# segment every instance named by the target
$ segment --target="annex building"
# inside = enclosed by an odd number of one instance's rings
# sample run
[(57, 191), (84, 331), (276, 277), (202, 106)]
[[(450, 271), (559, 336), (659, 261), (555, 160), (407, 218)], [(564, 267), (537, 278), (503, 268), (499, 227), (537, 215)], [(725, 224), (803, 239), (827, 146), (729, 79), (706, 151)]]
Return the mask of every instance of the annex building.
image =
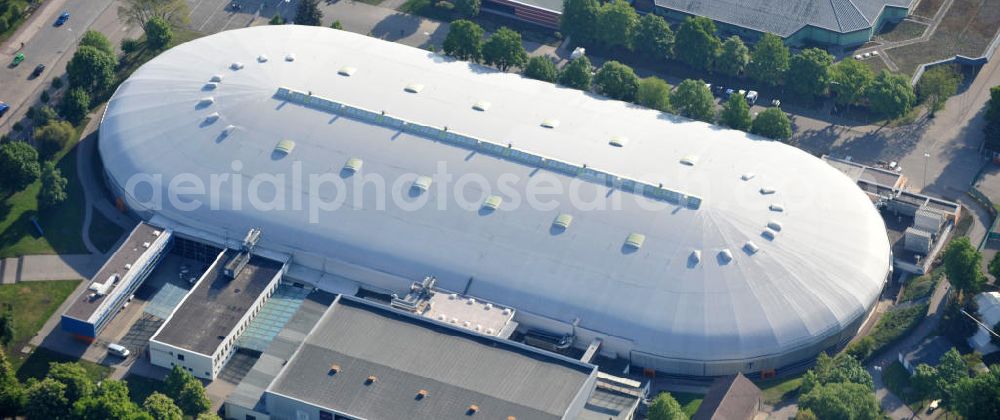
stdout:
[[(245, 28), (212, 35), (175, 47), (142, 66), (116, 91), (102, 119), (99, 150), (110, 189), (131, 211), (170, 234), (195, 238), (221, 247), (216, 260), (153, 338), (150, 350), (158, 364), (181, 363), (197, 376), (211, 378), (230, 355), (232, 342), (283, 276), (345, 297), (364, 292), (402, 297), (413, 291), (415, 280), (433, 277), (438, 288), (490, 303), (503, 317), (481, 321), (441, 305), (427, 319), (504, 341), (509, 327), (560, 352), (574, 349), (621, 361), (636, 368), (694, 376), (770, 373), (850, 340), (875, 303), (890, 271), (891, 255), (885, 225), (866, 194), (846, 175), (803, 151), (781, 143), (444, 57), (427, 51), (338, 30), (290, 25)], [(309, 342), (344, 356), (340, 362), (323, 359), (323, 371), (356, 354), (314, 335)], [(184, 331), (193, 318), (205, 321), (205, 331)], [(540, 184), (545, 184), (544, 201), (530, 201)], [(302, 392), (283, 387), (279, 377), (274, 395)], [(231, 261), (244, 268), (227, 275)], [(561, 409), (533, 407), (558, 416)], [(267, 233), (251, 241), (254, 229)]]

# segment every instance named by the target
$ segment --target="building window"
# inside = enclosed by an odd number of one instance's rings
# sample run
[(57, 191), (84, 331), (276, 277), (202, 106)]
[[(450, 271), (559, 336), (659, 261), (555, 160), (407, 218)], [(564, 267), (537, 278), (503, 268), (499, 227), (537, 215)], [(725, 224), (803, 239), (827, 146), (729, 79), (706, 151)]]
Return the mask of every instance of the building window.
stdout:
[(177, 354), (177, 356), (178, 360), (183, 361), (185, 360), (185, 358), (183, 354)]
[(256, 417), (248, 414), (245, 416), (245, 420), (256, 420)]

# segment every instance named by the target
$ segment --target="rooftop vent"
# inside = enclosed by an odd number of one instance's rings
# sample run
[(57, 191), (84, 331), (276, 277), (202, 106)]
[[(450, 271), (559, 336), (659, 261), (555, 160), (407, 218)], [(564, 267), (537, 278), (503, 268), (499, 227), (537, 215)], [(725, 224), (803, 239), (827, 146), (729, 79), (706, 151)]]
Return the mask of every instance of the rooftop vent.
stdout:
[(753, 242), (749, 240), (744, 243), (743, 249), (749, 254), (752, 255), (758, 252), (760, 247)]
[(415, 83), (411, 83), (404, 88), (405, 91), (409, 93), (419, 93), (423, 90), (425, 86), (423, 84)]
[(761, 194), (766, 195), (775, 193), (776, 191), (774, 188), (770, 187), (763, 187), (759, 190)]
[(341, 368), (342, 367), (338, 364), (332, 364), (330, 367), (329, 371), (331, 375), (334, 375), (340, 372)]
[(414, 182), (412, 187), (420, 192), (424, 192), (428, 190), (433, 181), (431, 177), (427, 176), (418, 176)]
[(780, 204), (776, 203), (772, 203), (769, 207), (770, 210), (776, 212), (783, 212), (784, 210), (784, 206)]
[(200, 106), (208, 106), (213, 104), (214, 102), (214, 98), (210, 96), (209, 97), (205, 97), (200, 100), (199, 103)]
[(474, 404), (473, 404), (469, 406), (467, 410), (467, 415), (471, 415), (477, 413), (480, 409), (478, 405)]
[(718, 254), (721, 262), (724, 264), (727, 264), (733, 260), (733, 256), (731, 251), (728, 249), (723, 249)]
[(487, 197), (482, 206), (483, 209), (493, 210), (497, 210), (503, 201), (501, 196), (496, 195), (492, 195)]
[(222, 132), (222, 136), (224, 137), (228, 137), (230, 135), (235, 131), (236, 127), (235, 125), (230, 124), (225, 127)]
[(366, 385), (370, 385), (376, 382), (377, 382), (377, 377), (374, 375), (369, 375), (366, 379), (365, 383)]
[(491, 107), (491, 103), (487, 101), (478, 101), (473, 105), (473, 109), (477, 111), (485, 112), (486, 111)]
[(573, 220), (573, 216), (569, 214), (563, 213), (557, 216), (553, 222), (553, 226), (563, 229), (568, 229), (571, 224)]
[(427, 397), (428, 395), (428, 391), (424, 389), (420, 389), (417, 393), (415, 397), (417, 400), (421, 400)]
[(688, 155), (683, 157), (680, 161), (680, 163), (681, 163), (688, 166), (695, 166), (698, 160), (698, 157), (694, 155)]
[(774, 220), (767, 222), (767, 227), (775, 231), (781, 231), (783, 226), (780, 222)]
[(218, 112), (214, 112), (205, 117), (205, 122), (208, 123), (213, 123), (219, 119), (220, 118), (220, 114)]
[(762, 232), (762, 236), (766, 239), (770, 240), (774, 240), (777, 234), (777, 232), (770, 229), (766, 229)]
[(210, 82), (218, 83), (222, 81), (223, 77), (221, 74), (216, 74), (212, 76), (211, 75)]
[(268, 57), (266, 55), (262, 54), (257, 57), (257, 61), (260, 63), (264, 63), (268, 61)]
[(542, 127), (553, 129), (558, 127), (559, 125), (559, 120), (555, 119), (545, 119), (541, 124)]
[(609, 144), (616, 147), (623, 147), (628, 143), (628, 139), (627, 137), (619, 136), (614, 136), (609, 140)]
[(755, 174), (753, 172), (749, 172), (742, 175), (741, 178), (744, 181), (748, 181), (754, 178), (755, 176)]
[(353, 75), (357, 70), (357, 68), (356, 67), (348, 66), (344, 66), (338, 70), (338, 74), (342, 76), (349, 77)]
[(645, 235), (638, 233), (630, 233), (626, 239), (625, 244), (627, 246), (634, 249), (638, 249), (641, 248), (645, 240)]
[(208, 82), (210, 83), (206, 83), (203, 87), (204, 90), (214, 90), (218, 87), (218, 83), (214, 82)]
[(696, 265), (700, 263), (701, 259), (701, 251), (699, 250), (693, 250), (689, 257), (689, 261), (693, 264), (691, 265)]
[(348, 159), (344, 166), (344, 170), (351, 172), (357, 172), (362, 168), (363, 164), (363, 160), (359, 158), (353, 157)]
[(294, 150), (295, 146), (295, 141), (288, 139), (281, 139), (275, 147), (274, 151), (286, 154), (290, 154)]
[(230, 69), (235, 70), (240, 70), (244, 68), (246, 66), (241, 62), (234, 62), (230, 65)]
[(294, 61), (296, 57), (294, 53), (290, 53), (285, 56), (285, 61), (289, 62), (293, 62)]

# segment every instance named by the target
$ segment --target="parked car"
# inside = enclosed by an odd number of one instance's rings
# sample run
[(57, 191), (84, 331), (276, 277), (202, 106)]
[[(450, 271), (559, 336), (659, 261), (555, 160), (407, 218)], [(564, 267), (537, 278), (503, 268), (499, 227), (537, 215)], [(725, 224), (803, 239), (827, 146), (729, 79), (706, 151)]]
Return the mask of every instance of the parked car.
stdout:
[(115, 356), (126, 358), (130, 355), (130, 351), (125, 347), (118, 344), (112, 343), (108, 345), (108, 353)]
[(14, 56), (14, 58), (12, 62), (12, 66), (16, 66), (18, 65), (25, 60), (25, 56), (23, 53), (19, 53)]
[(57, 19), (54, 24), (56, 27), (61, 26), (66, 22), (68, 21), (71, 15), (68, 11), (64, 11)]
[(34, 69), (31, 74), (31, 77), (34, 78), (40, 76), (43, 71), (45, 70), (46, 66), (43, 64), (38, 64)]
[(9, 110), (10, 106), (7, 104), (1, 101), (0, 102), (0, 117), (1, 117)]
[(754, 106), (758, 98), (758, 92), (751, 90), (750, 91), (746, 93), (745, 98), (749, 106)]

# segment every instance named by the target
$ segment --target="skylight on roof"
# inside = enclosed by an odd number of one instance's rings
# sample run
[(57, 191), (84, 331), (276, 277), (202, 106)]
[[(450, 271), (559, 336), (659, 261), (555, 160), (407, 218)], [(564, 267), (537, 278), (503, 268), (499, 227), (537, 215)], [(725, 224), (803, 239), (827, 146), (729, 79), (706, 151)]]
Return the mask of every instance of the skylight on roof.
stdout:
[(210, 83), (206, 83), (203, 87), (204, 90), (213, 90), (217, 88), (218, 87), (218, 83), (216, 82), (208, 82)]
[(477, 111), (484, 112), (488, 110), (491, 106), (491, 103), (487, 101), (478, 101), (473, 105), (473, 109)]
[(784, 207), (782, 204), (774, 203), (769, 206), (769, 209), (772, 211), (778, 212), (782, 212), (784, 211)]
[(353, 157), (348, 159), (344, 166), (344, 170), (351, 172), (356, 172), (362, 169), (363, 164), (363, 160), (359, 158)]
[(559, 125), (559, 120), (555, 119), (545, 119), (541, 124), (542, 127), (553, 129), (558, 127)]
[(680, 163), (681, 163), (688, 166), (694, 166), (697, 164), (698, 158), (696, 155), (688, 155), (683, 157), (680, 161)]
[(260, 63), (264, 63), (268, 61), (268, 57), (266, 55), (262, 54), (257, 57), (257, 61)]
[(733, 256), (731, 251), (728, 249), (722, 249), (719, 253), (718, 255), (720, 260), (723, 264), (727, 264), (733, 260)]
[(357, 71), (357, 67), (348, 66), (344, 66), (338, 70), (338, 74), (342, 76), (350, 77), (351, 76)]
[(746, 241), (743, 248), (745, 252), (746, 252), (751, 255), (756, 254), (759, 250), (759, 246), (758, 246), (753, 242), (749, 240), (747, 241)]
[(281, 139), (277, 144), (274, 150), (278, 152), (286, 154), (290, 154), (294, 150), (295, 146), (295, 141), (288, 139)]
[(433, 181), (431, 177), (427, 176), (418, 176), (414, 182), (412, 187), (419, 191), (424, 192), (428, 190)]
[(775, 231), (781, 231), (783, 227), (781, 223), (775, 220), (774, 220), (767, 222), (767, 227)]
[(210, 82), (218, 83), (222, 81), (223, 77), (221, 74), (216, 74), (212, 76), (211, 75)]
[(747, 172), (749, 173), (744, 173), (741, 177), (742, 180), (744, 181), (748, 181), (754, 178), (755, 176), (756, 175), (752, 172)]
[(405, 91), (409, 93), (419, 93), (423, 90), (425, 86), (423, 84), (417, 83), (411, 83), (404, 88)]
[(638, 233), (630, 233), (626, 239), (625, 244), (629, 247), (636, 249), (641, 248), (644, 243), (645, 239), (645, 235)]
[(763, 187), (759, 190), (762, 195), (774, 194), (777, 191), (772, 187)]
[(701, 251), (696, 249), (697, 250), (693, 250), (689, 256), (689, 261), (692, 265), (696, 265), (700, 263), (701, 259)]
[(214, 98), (210, 96), (209, 97), (205, 97), (200, 100), (199, 103), (200, 106), (208, 106), (213, 104), (214, 102)]
[(553, 222), (553, 226), (563, 229), (568, 229), (571, 224), (573, 220), (573, 216), (571, 214), (563, 213), (557, 216)]
[(239, 70), (243, 69), (245, 65), (241, 62), (234, 62), (230, 65), (230, 69), (235, 70)]
[(293, 53), (288, 53), (285, 57), (285, 61), (289, 62), (293, 62), (296, 58), (295, 54)]
[(494, 210), (498, 209), (502, 202), (502, 197), (495, 195), (491, 195), (485, 200), (482, 206), (483, 209)]
[(614, 136), (609, 140), (609, 144), (616, 147), (624, 147), (628, 142), (628, 138), (623, 136)]
[(213, 123), (219, 119), (220, 118), (220, 114), (218, 112), (214, 112), (206, 116), (205, 121), (207, 123)]

